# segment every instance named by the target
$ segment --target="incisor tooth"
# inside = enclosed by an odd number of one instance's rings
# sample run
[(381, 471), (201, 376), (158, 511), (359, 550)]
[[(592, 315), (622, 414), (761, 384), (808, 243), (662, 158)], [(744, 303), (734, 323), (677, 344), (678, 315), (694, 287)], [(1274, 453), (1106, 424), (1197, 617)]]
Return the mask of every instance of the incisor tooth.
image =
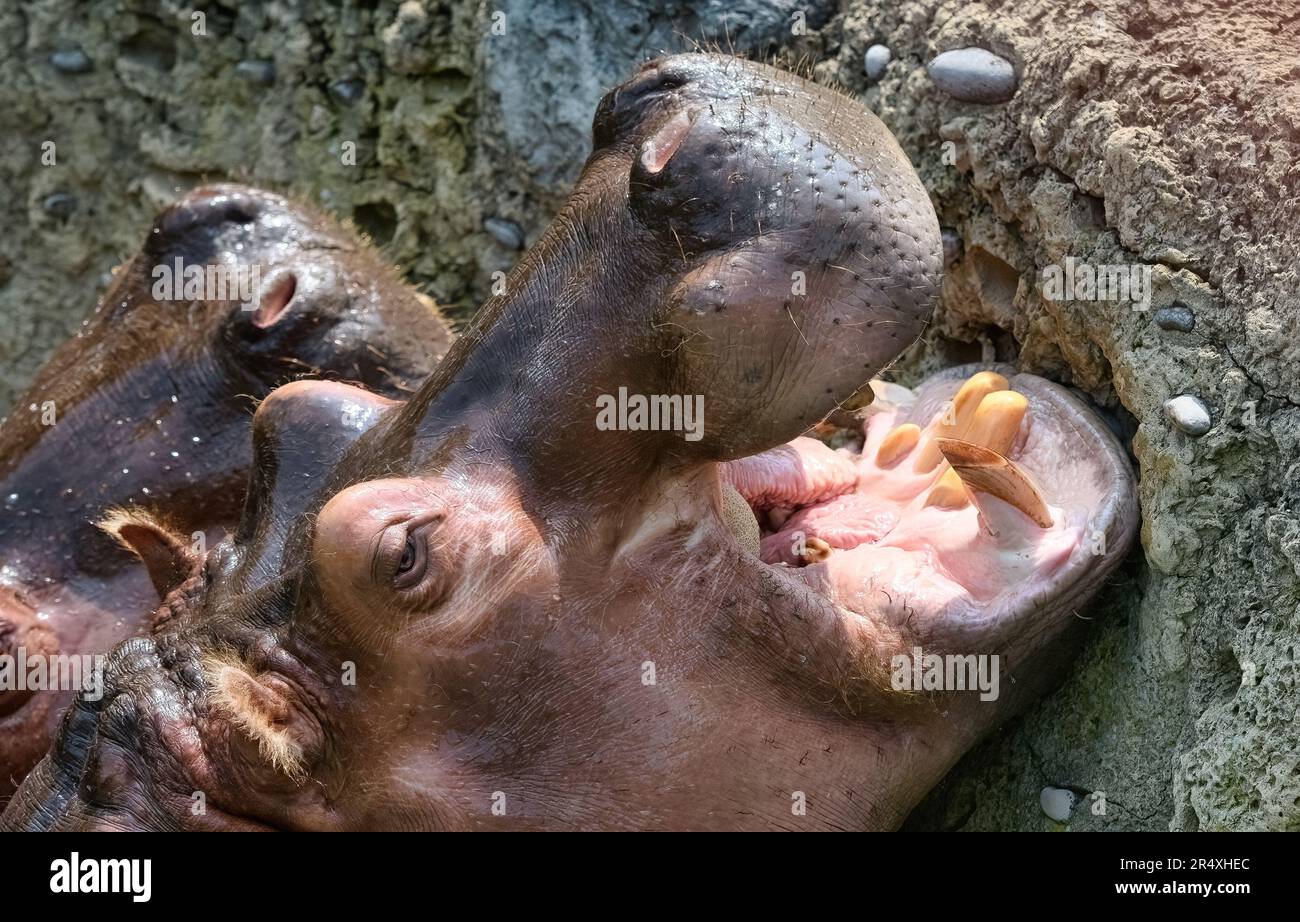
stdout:
[(939, 439), (938, 444), (951, 469), (969, 489), (979, 506), (979, 493), (991, 495), (1016, 508), (1042, 528), (1052, 527), (1051, 515), (1041, 494), (1025, 472), (1002, 454), (987, 447), (956, 439)]
[(808, 563), (814, 563), (826, 560), (831, 555), (832, 547), (823, 539), (816, 537), (810, 537), (805, 539), (802, 559)]
[(887, 434), (881, 442), (876, 455), (876, 463), (879, 467), (886, 468), (895, 464), (916, 446), (920, 436), (920, 427), (914, 423), (906, 423), (895, 427)]
[(926, 507), (935, 506), (945, 509), (961, 509), (968, 505), (969, 499), (962, 481), (955, 470), (949, 467), (932, 487), (925, 503)]
[(935, 442), (939, 438), (966, 438), (968, 429), (972, 423), (983, 400), (990, 394), (1005, 391), (1009, 388), (1009, 383), (1005, 377), (995, 372), (986, 371), (977, 373), (966, 380), (953, 398), (947, 422), (941, 422), (927, 440), (916, 460), (914, 469), (919, 473), (932, 472), (942, 459), (942, 453)]
[(1028, 400), (1021, 394), (1009, 390), (989, 394), (982, 399), (965, 434), (960, 439), (992, 450), (1001, 455), (1009, 454), (1014, 445), (1022, 422), (1029, 406)]

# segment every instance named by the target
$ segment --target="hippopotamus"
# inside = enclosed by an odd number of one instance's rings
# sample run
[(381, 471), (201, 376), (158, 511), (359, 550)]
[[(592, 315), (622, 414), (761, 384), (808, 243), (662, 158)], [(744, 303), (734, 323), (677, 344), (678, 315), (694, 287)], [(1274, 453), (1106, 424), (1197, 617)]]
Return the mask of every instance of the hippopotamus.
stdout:
[[(218, 541), (239, 519), (252, 456), (249, 436), (254, 405), (276, 386), (309, 374), (354, 381), (394, 397), (411, 393), (450, 345), (450, 333), (431, 301), (416, 294), (362, 240), (322, 214), (277, 195), (235, 185), (208, 185), (188, 192), (156, 218), (138, 254), (117, 269), (99, 305), (80, 330), (44, 367), (0, 428), (0, 655), (13, 658), (13, 668), (0, 692), (0, 804), (48, 747), (59, 714), (76, 689), (31, 689), (25, 664), (62, 654), (79, 668), (129, 636), (145, 632), (175, 574), (173, 559), (201, 555), (208, 541)], [(165, 522), (175, 546), (159, 547), (155, 522)], [(93, 678), (88, 670), (72, 678), (83, 684)]]
[[(603, 98), (594, 115), (593, 148), (567, 204), (415, 395), (400, 402), (337, 383), (296, 382), (273, 392), (255, 412), (249, 497), (236, 531), (201, 562), (175, 561), (189, 576), (168, 598), (172, 616), (151, 635), (127, 640), (110, 655), (102, 699), (75, 701), (54, 744), (3, 814), (4, 829), (892, 829), (965, 751), (1061, 675), (1078, 612), (1124, 557), (1136, 533), (1135, 484), (1122, 447), (1084, 402), (1052, 382), (1002, 366), (953, 368), (909, 390), (873, 381), (923, 331), (942, 277), (941, 233), (925, 187), (885, 126), (851, 99), (777, 68), (709, 53), (658, 58)], [(857, 442), (834, 449), (806, 435), (834, 412), (867, 413)], [(327, 427), (347, 409), (355, 427)]]

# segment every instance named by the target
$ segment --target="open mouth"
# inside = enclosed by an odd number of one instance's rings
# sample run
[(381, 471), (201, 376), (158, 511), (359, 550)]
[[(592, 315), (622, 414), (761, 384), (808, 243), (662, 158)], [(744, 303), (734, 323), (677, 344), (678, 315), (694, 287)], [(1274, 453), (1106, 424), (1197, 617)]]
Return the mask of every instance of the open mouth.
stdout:
[(932, 617), (977, 621), (1012, 610), (1025, 599), (1052, 599), (1087, 568), (1091, 558), (1104, 554), (1108, 529), (1125, 520), (1118, 505), (1131, 476), (1118, 444), (1087, 406), (1056, 384), (1003, 367), (988, 370), (966, 365), (931, 377), (915, 390), (883, 384), (859, 431), (827, 426), (778, 448), (724, 465), (724, 477), (750, 505), (761, 531), (759, 555), (769, 565), (790, 568), (838, 604), (854, 612), (881, 614), (896, 622)]

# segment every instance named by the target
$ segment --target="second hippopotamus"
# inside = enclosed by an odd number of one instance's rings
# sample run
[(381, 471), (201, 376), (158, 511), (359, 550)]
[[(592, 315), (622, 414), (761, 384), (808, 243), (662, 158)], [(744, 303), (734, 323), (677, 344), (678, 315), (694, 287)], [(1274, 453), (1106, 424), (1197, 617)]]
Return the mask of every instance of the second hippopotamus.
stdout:
[[(0, 692), (0, 804), (45, 750), (62, 707), (93, 679), (94, 657), (147, 628), (160, 599), (183, 574), (174, 567), (175, 555), (199, 559), (206, 543), (219, 541), (239, 517), (252, 458), (249, 435), (255, 405), (278, 385), (308, 375), (354, 381), (395, 397), (412, 392), (450, 345), (450, 332), (432, 303), (416, 294), (360, 239), (321, 213), (277, 195), (235, 185), (211, 185), (188, 192), (158, 217), (138, 254), (117, 269), (108, 290), (76, 336), (54, 355), (0, 426), (0, 659), (11, 665)], [(151, 523), (165, 522), (172, 537), (162, 546)]]

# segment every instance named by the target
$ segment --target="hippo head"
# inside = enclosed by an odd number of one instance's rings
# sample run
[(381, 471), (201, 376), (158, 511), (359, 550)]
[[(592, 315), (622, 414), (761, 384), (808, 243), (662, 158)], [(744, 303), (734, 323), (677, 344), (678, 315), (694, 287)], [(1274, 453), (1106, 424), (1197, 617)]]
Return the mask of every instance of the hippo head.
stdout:
[[(408, 393), (431, 370), (449, 345), (450, 334), (433, 306), (410, 290), (364, 241), (322, 214), (272, 194), (233, 185), (215, 185), (192, 190), (158, 216), (138, 254), (119, 268), (94, 313), (43, 369), (0, 428), (0, 657), (102, 654), (147, 623), (159, 601), (149, 578), (164, 591), (189, 574), (192, 562), (171, 560), (199, 534), (215, 540), (236, 524), (251, 463), (249, 432), (254, 404), (278, 385), (309, 374), (357, 381), (393, 396)], [(47, 748), (55, 719), (71, 694), (39, 694), (7, 682), (0, 690), (0, 803)], [(185, 537), (174, 541), (151, 526), (160, 517)], [(148, 575), (122, 544), (136, 550), (149, 565)], [(111, 512), (112, 536), (96, 526)]]
[[(884, 126), (850, 99), (770, 67), (705, 54), (653, 61), (599, 104), (593, 150), (569, 203), (419, 393), (400, 405), (339, 384), (297, 384), (270, 395), (254, 419), (255, 473), (239, 530), (210, 554), (201, 577), (168, 598), (176, 616), (151, 638), (129, 641), (112, 654), (103, 700), (76, 702), (51, 753), (25, 782), (3, 819), (8, 828), (891, 828), (979, 735), (1008, 714), (1077, 608), (1111, 570), (1133, 536), (1133, 483), (1118, 446), (1082, 405), (1053, 385), (1003, 369), (954, 371), (910, 394), (891, 389), (854, 447), (837, 452), (800, 435), (839, 407), (865, 408), (874, 393), (867, 383), (919, 335), (937, 291), (941, 262), (939, 227), (923, 186)], [(892, 662), (916, 651), (1005, 658), (1002, 695), (894, 682)]]

